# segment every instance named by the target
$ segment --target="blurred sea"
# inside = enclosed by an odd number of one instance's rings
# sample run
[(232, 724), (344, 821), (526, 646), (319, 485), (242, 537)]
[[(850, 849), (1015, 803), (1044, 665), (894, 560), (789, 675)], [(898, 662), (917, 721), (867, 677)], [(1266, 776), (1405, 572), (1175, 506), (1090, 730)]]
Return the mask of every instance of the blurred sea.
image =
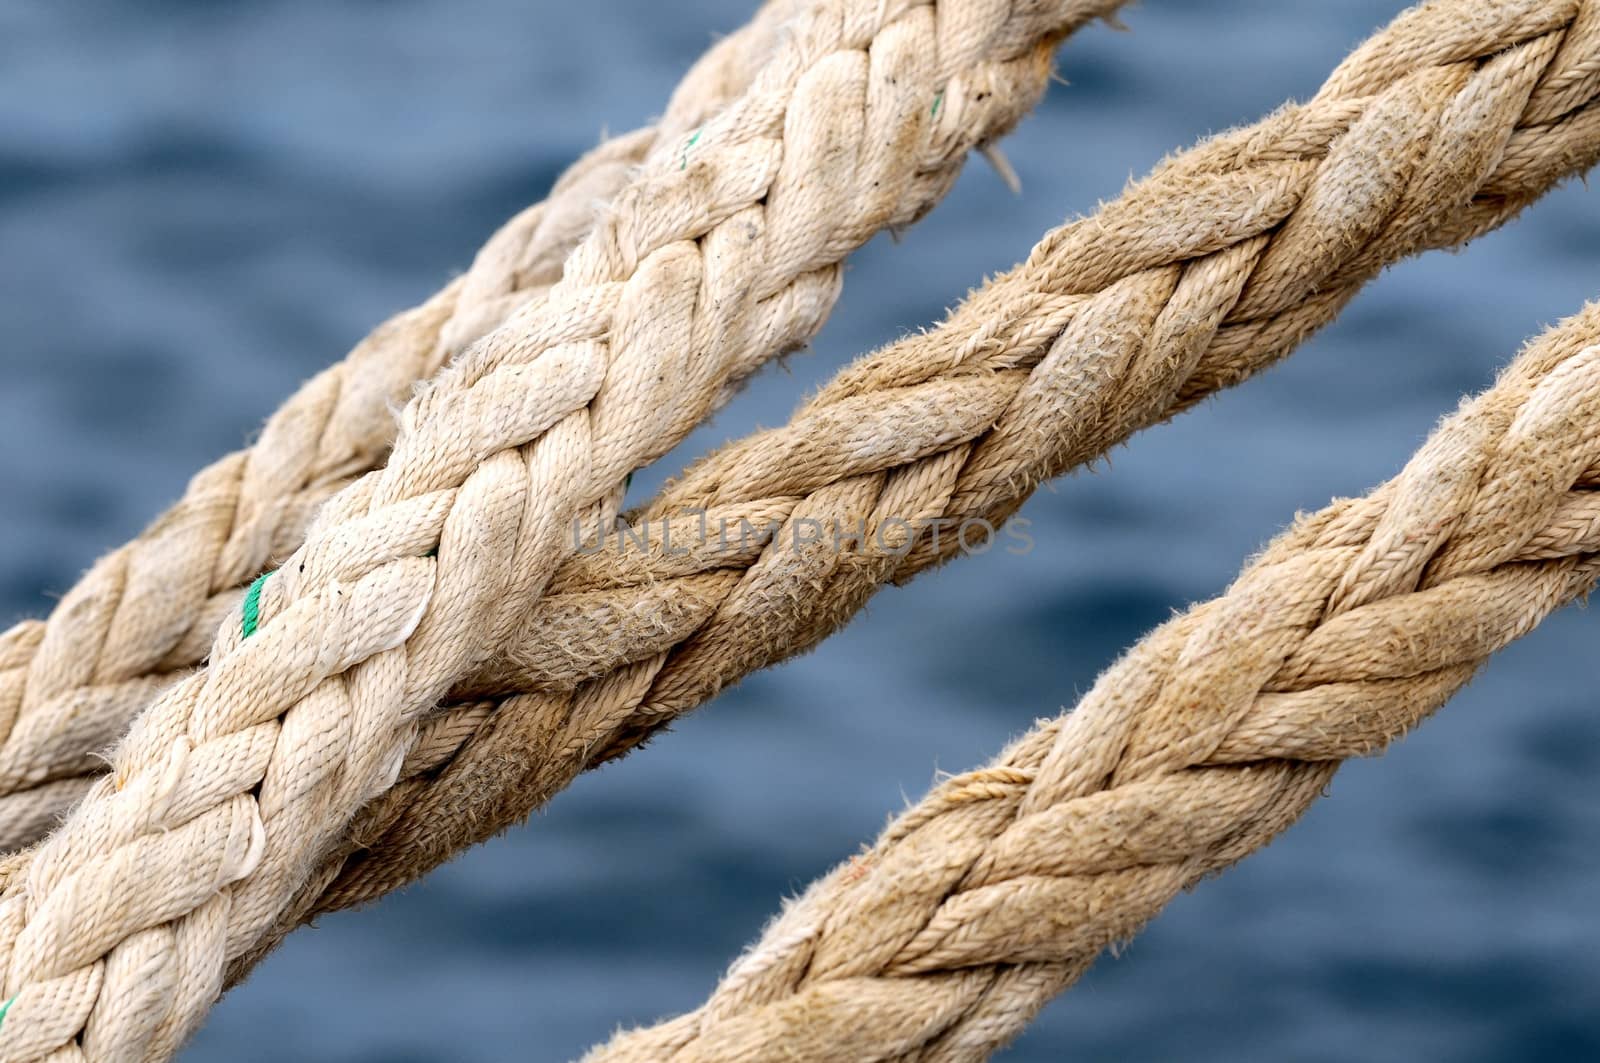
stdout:
[[(1025, 509), (1037, 547), (1025, 557), (994, 550), (881, 594), (863, 617), (812, 655), (752, 678), (634, 757), (584, 778), (533, 823), (459, 859), (407, 893), (300, 933), (220, 1005), (186, 1060), (402, 1063), (567, 1059), (616, 1028), (692, 1007), (784, 896), (854, 850), (934, 774), (981, 763), (1033, 720), (1072, 702), (1119, 651), (1174, 609), (1222, 590), (1243, 560), (1298, 511), (1367, 489), (1395, 471), (1462, 392), (1482, 388), (1525, 338), (1596, 296), (1600, 212), (1577, 183), (1461, 254), (1435, 254), (1392, 270), (1287, 364), (1132, 442), (1104, 466), (1041, 491)], [(0, 622), (42, 612), (98, 554), (138, 532), (204, 463), (246, 442), (282, 398), (390, 313), (418, 302), (469, 262), (476, 245), (600, 136), (647, 121), (712, 34), (742, 23), (753, 0), (534, 2), (5, 2), (0, 23)], [(1147, 932), (1049, 1009), (1005, 1059), (1487, 1061), (1600, 1059), (1600, 804), (1593, 617), (1572, 609), (1504, 653), (1462, 697), (1381, 760), (1350, 764), (1305, 821), (1268, 850), (1180, 899)], [(980, 159), (928, 221), (854, 256), (843, 301), (813, 350), (773, 369), (633, 491), (640, 498), (696, 452), (786, 416), (802, 394), (856, 354), (935, 319), (985, 274), (1013, 263), (1048, 226), (1090, 210), (1169, 151), (1310, 93), (1351, 46), (1398, 11), (1401, 0), (1145, 2), (1127, 12), (1131, 35), (1093, 26), (1063, 48), (1061, 85), (1005, 145), (1025, 188), (1015, 197)]]

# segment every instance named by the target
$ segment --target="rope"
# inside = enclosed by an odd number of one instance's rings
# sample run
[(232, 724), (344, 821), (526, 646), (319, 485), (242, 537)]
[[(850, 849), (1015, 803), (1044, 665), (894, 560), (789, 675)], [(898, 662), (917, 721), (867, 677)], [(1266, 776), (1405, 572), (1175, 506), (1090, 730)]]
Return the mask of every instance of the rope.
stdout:
[[(1410, 11), (1350, 57), (1314, 100), (1177, 156), (1093, 217), (1048, 234), (1024, 263), (976, 293), (937, 331), (903, 340), (847, 369), (782, 428), (749, 437), (700, 462), (651, 504), (609, 548), (567, 560), (506, 656), (458, 687), (456, 704), (427, 722), (394, 790), (365, 809), (343, 843), (290, 904), (262, 951), (305, 917), (377, 898), (527, 815), (587, 768), (621, 753), (746, 673), (807, 649), (848, 620), (884, 582), (903, 581), (959, 549), (958, 530), (968, 520), (999, 526), (1042, 480), (1089, 461), (1135, 432), (1276, 361), (1327, 320), (1380, 268), (1426, 247), (1453, 246), (1504, 222), (1556, 182), (1600, 157), (1600, 4), (1495, 3), (1455, 0)], [(809, 549), (795, 548), (802, 527), (821, 530)], [(764, 530), (718, 537), (717, 527)], [(242, 958), (234, 978), (260, 956)]]
[[(1581, 99), (1581, 106), (1585, 110), (1568, 110), (1560, 121), (1543, 125), (1566, 126), (1565, 131), (1561, 136), (1566, 136), (1565, 141), (1556, 141), (1564, 144), (1568, 153), (1561, 165), (1575, 165), (1587, 149), (1585, 137), (1590, 135), (1586, 131), (1589, 126), (1582, 126), (1581, 117), (1585, 114), (1589, 114), (1587, 107), (1587, 96), (1580, 96), (1574, 92), (1573, 85), (1581, 86), (1582, 80), (1586, 75), (1582, 74), (1582, 62), (1577, 62), (1566, 69), (1566, 77), (1569, 83), (1564, 90), (1568, 99), (1575, 98)], [(1479, 201), (1488, 197), (1493, 200), (1493, 195), (1500, 195), (1504, 200), (1504, 191), (1494, 191), (1493, 183), (1487, 183), (1478, 190), (1478, 197), (1469, 206), (1469, 210), (1474, 210), (1486, 218), (1490, 215), (1490, 211), (1483, 210), (1483, 203)], [(1502, 166), (1506, 165), (1507, 157), (1521, 165), (1526, 165), (1526, 158), (1518, 158), (1514, 151), (1514, 143), (1517, 134), (1513, 133), (1508, 140), (1500, 161)], [(1566, 41), (1562, 46), (1563, 51), (1570, 49), (1572, 40), (1581, 40), (1581, 34), (1577, 33), (1578, 25), (1575, 21), (1570, 30), (1566, 30)], [(1535, 177), (1540, 173), (1549, 173), (1550, 163), (1537, 161), (1528, 169), (1528, 173), (1533, 173)], [(1496, 210), (1504, 210), (1508, 207), (1513, 208), (1519, 204), (1513, 198), (1502, 202)], [(1179, 392), (1178, 399), (1180, 403), (1186, 400), (1192, 400), (1198, 392)], [(1555, 82), (1555, 78), (1551, 78), (1547, 75), (1541, 83), (1541, 88), (1545, 88)], [(1484, 225), (1497, 223), (1502, 214), (1494, 216), (1493, 221), (1483, 221)], [(424, 741), (418, 749), (431, 749), (428, 742)], [(425, 752), (421, 756), (428, 757), (435, 756), (434, 752)], [(1568, 118), (1573, 118), (1571, 125), (1566, 125)], [(862, 394), (866, 394), (871, 389), (862, 389)], [(432, 733), (429, 738), (437, 738), (437, 733)], [(1006, 367), (1002, 364), (1002, 370), (1015, 367)], [(1550, 133), (1550, 130), (1540, 130), (1544, 133)], [(1525, 152), (1525, 155), (1530, 155), (1534, 152)], [(1490, 193), (1484, 190), (1490, 188)], [(1527, 117), (1524, 111), (1523, 118)], [(1526, 172), (1521, 175), (1526, 177)], [(1025, 362), (1018, 365), (1026, 365)], [(412, 759), (416, 759), (415, 753)]]
[(1487, 657), (1593, 586), (1600, 573), (1600, 333), (1598, 302), (1527, 348), (1496, 385), (1442, 424), (1397, 478), (1362, 499), (1341, 501), (1298, 522), (1246, 568), (1227, 592), (1158, 628), (1103, 675), (1073, 711), (1037, 726), (987, 767), (947, 779), (890, 825), (871, 849), (836, 868), (785, 909), (697, 1011), (662, 1026), (623, 1034), (587, 1057), (588, 1063), (735, 1060), (970, 1060), (984, 1058), (1019, 1032), (1043, 1003), (1080, 976), (1102, 949), (1133, 934), (1179, 892), (1266, 844), (1323, 792), (1341, 760), (1381, 750), (1443, 704)]
[(343, 489), (320, 510), (303, 546), (259, 588), (259, 628), (246, 640), (237, 614), (221, 625), (207, 669), (167, 690), (139, 718), (103, 778), (9, 884), (0, 903), (0, 962), (12, 1003), (0, 1047), (8, 1061), (78, 1054), (168, 1057), (219, 992), (225, 962), (251, 946), (358, 808), (393, 783), (419, 713), (494, 654), (567, 552), (564, 535), (571, 517), (613, 513), (625, 475), (672, 447), (741, 376), (815, 332), (837, 293), (839, 259), (879, 229), (908, 223), (936, 202), (969, 149), (1007, 129), (1043, 90), (1055, 41), (1076, 25), (1115, 6), (1107, 1), (1018, 6), (980, 0), (932, 4), (819, 3), (797, 21), (743, 96), (705, 124), (683, 170), (665, 152), (648, 162), (573, 254), (543, 304), (524, 308), (465, 352), (405, 408), (388, 465)]

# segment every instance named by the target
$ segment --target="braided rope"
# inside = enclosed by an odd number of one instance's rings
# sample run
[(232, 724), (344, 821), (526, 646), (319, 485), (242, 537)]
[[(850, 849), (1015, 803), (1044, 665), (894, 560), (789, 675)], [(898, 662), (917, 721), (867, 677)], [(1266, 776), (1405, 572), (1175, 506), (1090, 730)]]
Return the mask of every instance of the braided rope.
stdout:
[(974, 1060), (983, 1058), (1018, 1033), (1044, 1003), (1083, 973), (1102, 949), (1135, 933), (1178, 892), (1260, 848), (1297, 819), (1325, 788), (1341, 760), (1378, 751), (1444, 703), (1488, 657), (1600, 579), (1600, 316), (1598, 302), (1527, 348), (1496, 385), (1442, 424), (1397, 478), (1360, 500), (1344, 500), (1298, 522), (1246, 568), (1227, 592), (1156, 629), (1102, 676), (1072, 712), (1037, 726), (987, 767), (947, 779), (893, 822), (871, 849), (838, 867), (785, 909), (696, 1012), (657, 1027), (626, 1033), (586, 1057), (589, 1063), (754, 1059)]
[(744, 95), (706, 123), (676, 165), (657, 154), (572, 254), (544, 303), (524, 307), (463, 354), (406, 406), (388, 465), (341, 490), (319, 512), (303, 546), (258, 589), (259, 629), (245, 638), (236, 613), (222, 625), (205, 669), (154, 700), (118, 749), (112, 768), (9, 883), (0, 904), (0, 964), (9, 998), (0, 1057), (9, 1060), (101, 1056), (168, 1057), (218, 994), (226, 961), (250, 948), (359, 807), (393, 783), (419, 714), (496, 652), (566, 553), (566, 523), (576, 515), (614, 513), (625, 475), (672, 447), (741, 376), (815, 332), (837, 294), (840, 258), (880, 229), (913, 221), (947, 189), (968, 149), (1008, 129), (1043, 90), (1055, 41), (1075, 26), (1116, 6), (1109, 0), (1015, 5), (987, 0), (892, 4), (841, 0), (818, 4), (797, 20)]
[[(523, 817), (588, 767), (620, 753), (746, 673), (807, 649), (848, 620), (885, 581), (902, 581), (959, 549), (959, 527), (970, 519), (998, 526), (1039, 484), (1280, 358), (1335, 313), (1381, 267), (1427, 247), (1456, 245), (1505, 221), (1559, 180), (1592, 165), (1600, 151), (1600, 4), (1447, 0), (1408, 12), (1342, 63), (1317, 98), (1177, 156), (1093, 217), (1048, 234), (1025, 263), (978, 291), (938, 330), (898, 342), (847, 369), (782, 428), (749, 437), (700, 462), (637, 516), (622, 546), (568, 559), (503, 659), (459, 687), (453, 710), (429, 721), (402, 772), (407, 780), (363, 811), (343, 845), (292, 901), (278, 927), (233, 971), (235, 977), (302, 918), (379, 897)], [(760, 534), (707, 535), (705, 528), (763, 529)], [(803, 528), (821, 531), (800, 548)]]
[(770, 0), (752, 23), (719, 43), (685, 76), (659, 125), (608, 141), (579, 159), (556, 183), (548, 199), (516, 215), (487, 242), (466, 274), (418, 308), (400, 314), (373, 331), (346, 359), (310, 380), (272, 416), (254, 446), (211, 465), (192, 480), (184, 497), (138, 538), (103, 558), (68, 592), (46, 621), (27, 621), (0, 635), (0, 851), (15, 849), (42, 836), (82, 795), (105, 765), (101, 756), (159, 692), (202, 661), (218, 623), (238, 605), (240, 587), (301, 543), (309, 517), (337, 488), (381, 463), (394, 439), (393, 410), (452, 356), (498, 325), (522, 302), (538, 298), (559, 279), (562, 262), (590, 227), (597, 203), (608, 203), (656, 143), (676, 142), (746, 87), (799, 0)]

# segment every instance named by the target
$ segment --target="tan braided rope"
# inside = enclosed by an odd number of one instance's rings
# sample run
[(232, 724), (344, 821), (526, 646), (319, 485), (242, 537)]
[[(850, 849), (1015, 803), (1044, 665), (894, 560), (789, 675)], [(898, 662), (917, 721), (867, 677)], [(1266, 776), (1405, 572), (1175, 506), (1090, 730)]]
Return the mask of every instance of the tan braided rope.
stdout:
[(676, 143), (744, 88), (801, 0), (770, 0), (750, 24), (713, 47), (683, 79), (659, 125), (608, 141), (581, 158), (557, 181), (548, 199), (518, 214), (487, 242), (466, 274), (421, 306), (396, 316), (372, 332), (346, 359), (309, 381), (271, 417), (255, 445), (212, 465), (192, 479), (185, 496), (138, 538), (102, 559), (68, 592), (46, 621), (23, 622), (0, 636), (0, 851), (12, 850), (43, 835), (106, 767), (101, 757), (156, 694), (201, 662), (220, 619), (236, 607), (244, 584), (301, 543), (309, 516), (339, 486), (379, 465), (394, 439), (393, 409), (454, 354), (559, 280), (562, 261), (588, 229), (597, 204), (608, 202), (659, 139)]
[(656, 1027), (624, 1034), (587, 1057), (588, 1063), (745, 1060), (980, 1060), (1018, 1033), (1044, 1002), (1080, 976), (1102, 949), (1135, 933), (1178, 892), (1267, 844), (1321, 794), (1342, 759), (1379, 751), (1445, 702), (1487, 657), (1593, 586), (1600, 573), (1600, 333), (1599, 302), (1529, 346), (1494, 386), (1444, 422), (1396, 479), (1362, 499), (1344, 500), (1299, 521), (1255, 559), (1224, 594), (1157, 628), (1103, 675), (1072, 711), (1037, 726), (986, 767), (947, 779), (891, 823), (871, 849), (836, 868), (785, 909), (696, 1012)]
[[(1132, 433), (1273, 362), (1333, 315), (1378, 268), (1425, 247), (1454, 245), (1501, 222), (1600, 154), (1600, 5), (1447, 0), (1410, 12), (1349, 57), (1316, 99), (1179, 155), (1093, 217), (1048, 234), (1026, 262), (979, 291), (938, 330), (898, 342), (846, 370), (783, 427), (736, 443), (697, 465), (638, 516), (625, 547), (569, 559), (506, 656), (456, 693), (466, 699), (429, 722), (403, 773), (414, 776), (364, 810), (344, 846), (300, 892), (264, 948), (307, 916), (376, 898), (528, 814), (588, 767), (628, 747), (746, 673), (808, 648), (850, 618), (882, 583), (904, 580), (957, 549), (962, 521), (1001, 522), (1042, 480), (1095, 458)], [(766, 534), (707, 535), (703, 529), (743, 523)], [(822, 531), (806, 549), (795, 547), (803, 521)], [(470, 695), (528, 691), (491, 702)]]
[(880, 229), (913, 221), (947, 189), (968, 149), (1008, 129), (1042, 92), (1056, 41), (1076, 25), (1115, 6), (1110, 0), (1019, 5), (983, 0), (930, 3), (819, 2), (796, 20), (746, 92), (681, 145), (681, 160), (653, 156), (565, 263), (561, 282), (461, 355), (406, 406), (389, 464), (340, 491), (319, 511), (303, 545), (261, 588), (257, 630), (234, 615), (221, 625), (207, 668), (154, 700), (116, 752), (110, 777), (95, 783), (62, 827), (43, 842), (0, 900), (0, 962), (9, 999), (0, 1060), (170, 1056), (218, 993), (226, 961), (251, 947), (358, 807), (393, 783), (419, 714), (494, 655), (565, 555), (569, 519), (614, 512), (626, 474), (670, 449), (742, 374), (812, 335), (835, 299), (841, 257)]

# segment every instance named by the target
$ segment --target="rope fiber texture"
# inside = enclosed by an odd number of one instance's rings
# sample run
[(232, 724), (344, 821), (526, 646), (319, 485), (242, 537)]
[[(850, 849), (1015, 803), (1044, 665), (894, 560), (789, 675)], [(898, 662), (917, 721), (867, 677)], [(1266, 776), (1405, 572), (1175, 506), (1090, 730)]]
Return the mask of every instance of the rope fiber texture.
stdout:
[(305, 526), (319, 505), (351, 479), (380, 465), (394, 439), (394, 409), (451, 357), (500, 323), (521, 302), (538, 298), (559, 279), (562, 262), (590, 227), (597, 203), (608, 203), (656, 143), (677, 143), (745, 88), (800, 0), (770, 0), (752, 23), (713, 47), (684, 78), (659, 125), (610, 140), (585, 155), (557, 181), (547, 200), (518, 214), (486, 243), (468, 272), (422, 305), (378, 327), (341, 362), (305, 384), (271, 417), (255, 445), (212, 465), (193, 479), (183, 497), (138, 538), (102, 559), (68, 592), (46, 621), (25, 621), (0, 636), (0, 851), (14, 850), (42, 836), (78, 800), (105, 766), (103, 755), (155, 695), (201, 663), (217, 625), (237, 606), (240, 588), (303, 541)]
[(243, 639), (237, 612), (222, 622), (206, 669), (166, 690), (139, 718), (115, 754), (111, 770), (9, 879), (0, 907), (0, 966), (11, 1003), (0, 1039), (0, 1060), (168, 1058), (218, 995), (227, 961), (249, 950), (359, 808), (394, 783), (422, 712), (495, 655), (566, 554), (570, 519), (614, 516), (625, 476), (669, 449), (748, 371), (811, 337), (837, 296), (840, 259), (880, 229), (911, 223), (947, 189), (967, 151), (1007, 130), (1044, 90), (1055, 44), (1076, 25), (1113, 9), (1113, 0), (1019, 4), (982, 0), (931, 3), (836, 0), (816, 4), (794, 21), (748, 89), (672, 153), (649, 159), (564, 264), (563, 275), (541, 304), (524, 307), (462, 354), (405, 407), (389, 464), (342, 489), (319, 510), (305, 542), (259, 589), (260, 629)]
[[(959, 548), (953, 529), (971, 518), (999, 526), (1042, 480), (1090, 461), (1130, 435), (1271, 364), (1327, 320), (1381, 267), (1427, 247), (1455, 246), (1504, 222), (1559, 180), (1591, 166), (1600, 152), (1600, 4), (1448, 0), (1412, 10), (1351, 55), (1314, 100), (1180, 154), (1092, 217), (1049, 233), (1024, 263), (976, 293), (938, 330), (899, 342), (849, 367), (782, 428), (748, 437), (699, 463), (635, 517), (626, 542), (567, 560), (506, 655), (456, 691), (457, 700), (427, 722), (395, 789), (370, 805), (262, 943), (264, 950), (303, 919), (382, 896), (525, 816), (587, 768), (622, 753), (744, 674), (809, 648), (847, 621), (884, 582), (905, 580)], [(765, 533), (719, 537), (702, 529), (743, 523)], [(808, 547), (796, 547), (804, 521), (823, 531)], [(938, 544), (927, 528), (939, 520), (946, 532)]]
[(1398, 476), (1363, 499), (1340, 501), (1294, 525), (1248, 565), (1228, 591), (1159, 627), (1110, 668), (1071, 712), (1036, 726), (987, 767), (946, 779), (892, 822), (872, 848), (836, 868), (786, 908), (697, 1011), (657, 1027), (626, 1033), (586, 1057), (587, 1063), (746, 1060), (980, 1060), (1016, 1035), (1046, 1001), (1081, 975), (1101, 950), (1134, 934), (1177, 893), (1257, 850), (1294, 822), (1327, 786), (1341, 760), (1379, 751), (1445, 702), (1486, 658), (1592, 587), (1600, 571), (1600, 315), (1598, 302), (1527, 348), (1490, 389), (1443, 423)]

